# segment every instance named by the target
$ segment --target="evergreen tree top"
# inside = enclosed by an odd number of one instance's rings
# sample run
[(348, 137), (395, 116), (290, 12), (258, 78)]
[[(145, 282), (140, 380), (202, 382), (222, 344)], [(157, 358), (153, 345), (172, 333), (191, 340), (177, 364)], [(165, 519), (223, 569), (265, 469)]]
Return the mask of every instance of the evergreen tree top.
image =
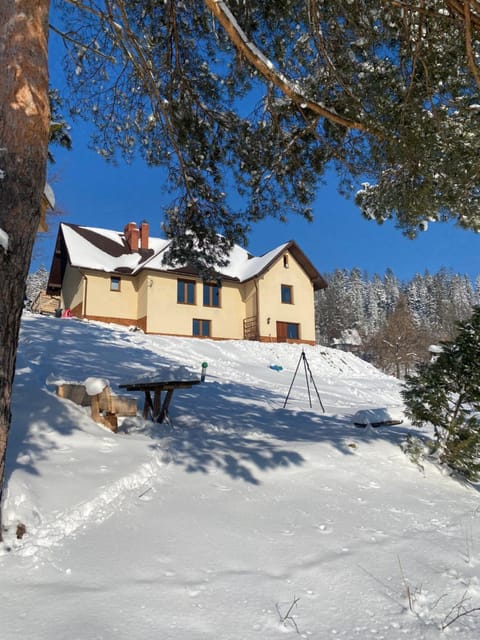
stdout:
[[(327, 169), (334, 166), (341, 177), (341, 192), (354, 198), (364, 216), (380, 223), (391, 217), (408, 236), (414, 236), (432, 220), (454, 219), (461, 227), (480, 231), (478, 144), (480, 129), (479, 73), (476, 62), (480, 51), (478, 16), (468, 3), (469, 13), (460, 13), (454, 0), (431, 0), (418, 4), (359, 0), (340, 2), (285, 0), (185, 0), (181, 2), (112, 0), (109, 4), (56, 0), (64, 21), (54, 28), (67, 46), (71, 112), (94, 120), (97, 132), (92, 143), (102, 155), (110, 159), (118, 148), (128, 158), (139, 152), (150, 164), (167, 166), (172, 196), (165, 210), (165, 232), (174, 239), (172, 256), (180, 260), (185, 252), (187, 234), (193, 232), (201, 239), (197, 246), (214, 245), (218, 232), (230, 243), (243, 243), (252, 222), (271, 215), (282, 219), (294, 210), (310, 220), (316, 190)], [(198, 261), (219, 260), (218, 250), (195, 256)]]

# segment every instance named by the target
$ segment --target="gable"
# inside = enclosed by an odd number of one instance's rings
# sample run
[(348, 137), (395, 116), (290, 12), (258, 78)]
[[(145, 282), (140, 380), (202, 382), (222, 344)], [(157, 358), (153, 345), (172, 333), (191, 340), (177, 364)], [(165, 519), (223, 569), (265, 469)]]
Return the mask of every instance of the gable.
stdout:
[(252, 275), (251, 278), (262, 276), (268, 271), (286, 255), (290, 254), (295, 260), (312, 283), (314, 290), (327, 288), (327, 283), (318, 271), (300, 248), (294, 241), (291, 241), (257, 259), (258, 261), (262, 261), (257, 272)]

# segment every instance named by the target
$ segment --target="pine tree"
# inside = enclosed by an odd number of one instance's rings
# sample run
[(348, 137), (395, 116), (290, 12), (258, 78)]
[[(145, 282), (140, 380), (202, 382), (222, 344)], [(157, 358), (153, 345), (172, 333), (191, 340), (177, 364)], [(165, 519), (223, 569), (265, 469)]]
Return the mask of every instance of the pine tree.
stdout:
[(27, 301), (31, 304), (35, 299), (40, 291), (45, 290), (47, 285), (48, 281), (49, 274), (44, 265), (41, 265), (36, 271), (29, 274), (27, 278), (26, 289), (26, 295)]
[(425, 307), (427, 296), (426, 297), (425, 281), (424, 277), (417, 273), (411, 281), (407, 285), (406, 290), (406, 294), (408, 305), (411, 310), (416, 322), (420, 324), (425, 322), (425, 315), (426, 317)]
[(385, 311), (386, 315), (390, 315), (396, 309), (397, 303), (399, 299), (400, 293), (399, 283), (395, 275), (391, 269), (387, 268), (384, 276), (383, 281), (385, 292)]
[(458, 324), (458, 333), (455, 341), (442, 343), (443, 351), (434, 362), (421, 366), (416, 374), (407, 378), (403, 392), (403, 396), (407, 410), (407, 415), (415, 426), (421, 426), (428, 423), (434, 426), (434, 439), (430, 450), (437, 456), (439, 461), (469, 480), (477, 480), (480, 476), (480, 394), (480, 307), (476, 307), (470, 320)]
[[(2, 74), (0, 85), (0, 227), (8, 238), (8, 246), (0, 251), (0, 504), (5, 470), (6, 451), (11, 419), (11, 397), (21, 316), (23, 310), (25, 287), (33, 244), (40, 223), (42, 197), (45, 185), (49, 130), (48, 70), (47, 57), (48, 43), (47, 39), (49, 0), (23, 0), (19, 2), (0, 2), (0, 67)], [(0, 520), (0, 542), (2, 533)]]

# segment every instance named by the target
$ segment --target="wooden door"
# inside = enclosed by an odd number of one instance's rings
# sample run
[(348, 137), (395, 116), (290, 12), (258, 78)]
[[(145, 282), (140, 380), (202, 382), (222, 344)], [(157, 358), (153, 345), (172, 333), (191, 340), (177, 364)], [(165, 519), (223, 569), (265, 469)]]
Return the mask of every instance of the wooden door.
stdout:
[(287, 340), (287, 324), (286, 322), (277, 321), (276, 326), (277, 342), (286, 342)]

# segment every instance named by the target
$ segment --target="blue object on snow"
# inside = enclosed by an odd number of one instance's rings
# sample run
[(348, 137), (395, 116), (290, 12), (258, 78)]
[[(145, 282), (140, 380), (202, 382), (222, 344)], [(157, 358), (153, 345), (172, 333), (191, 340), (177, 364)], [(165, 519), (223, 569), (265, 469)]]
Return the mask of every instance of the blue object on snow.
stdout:
[(279, 365), (270, 365), (270, 368), (273, 370), (278, 371), (282, 371), (283, 369), (283, 367)]

